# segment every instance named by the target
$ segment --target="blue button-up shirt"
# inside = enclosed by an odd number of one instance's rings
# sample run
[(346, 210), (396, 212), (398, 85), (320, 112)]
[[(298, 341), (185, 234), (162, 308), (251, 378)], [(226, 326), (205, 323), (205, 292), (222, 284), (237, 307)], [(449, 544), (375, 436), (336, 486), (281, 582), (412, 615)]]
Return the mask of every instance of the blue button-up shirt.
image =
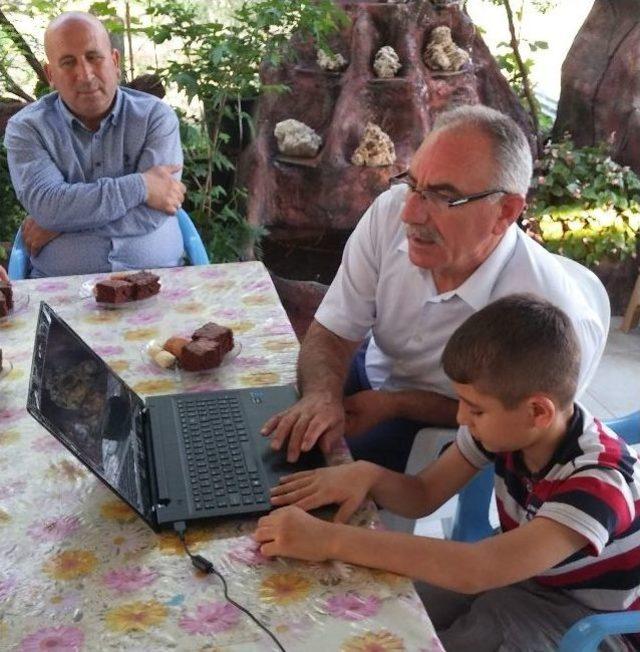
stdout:
[(146, 203), (146, 187), (141, 173), (158, 164), (183, 164), (177, 116), (168, 105), (149, 94), (119, 87), (112, 111), (102, 121), (96, 133), (88, 129), (67, 109), (56, 91), (22, 109), (8, 123), (4, 139), (13, 184), (20, 202), (41, 227), (62, 233), (31, 259), (31, 276), (53, 276), (180, 265), (183, 257), (183, 242), (176, 217), (150, 208)]

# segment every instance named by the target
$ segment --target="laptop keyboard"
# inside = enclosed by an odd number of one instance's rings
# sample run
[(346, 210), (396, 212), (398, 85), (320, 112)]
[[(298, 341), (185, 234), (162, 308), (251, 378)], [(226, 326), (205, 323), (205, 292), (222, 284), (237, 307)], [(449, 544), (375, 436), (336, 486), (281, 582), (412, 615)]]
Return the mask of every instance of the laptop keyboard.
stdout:
[(263, 508), (267, 500), (246, 428), (238, 397), (219, 395), (203, 400), (201, 396), (196, 400), (180, 399), (177, 404), (182, 430), (195, 509), (199, 511), (212, 509), (254, 505)]

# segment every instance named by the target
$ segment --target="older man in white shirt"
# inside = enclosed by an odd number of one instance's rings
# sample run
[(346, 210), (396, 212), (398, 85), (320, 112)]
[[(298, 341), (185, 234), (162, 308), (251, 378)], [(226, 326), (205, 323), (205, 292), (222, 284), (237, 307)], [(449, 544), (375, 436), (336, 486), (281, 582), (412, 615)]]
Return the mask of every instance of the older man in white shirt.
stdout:
[[(345, 247), (342, 264), (303, 342), (298, 362), (299, 403), (265, 423), (263, 434), (273, 434), (273, 448), (280, 448), (288, 438), (288, 459), (293, 460), (318, 442), (325, 452), (344, 434), (355, 458), (367, 459), (402, 472), (417, 430), (426, 425), (454, 426), (458, 402), (453, 387), (442, 370), (439, 359), (450, 334), (475, 311), (503, 296), (517, 292), (529, 292), (542, 296), (562, 308), (570, 317), (578, 334), (582, 356), (581, 379), (588, 377), (598, 363), (606, 338), (606, 327), (595, 306), (591, 288), (577, 284), (555, 257), (523, 233), (515, 223), (522, 212), (532, 170), (531, 152), (524, 134), (510, 118), (485, 106), (463, 106), (441, 115), (415, 155), (408, 172), (395, 181), (401, 182), (379, 197), (361, 219)], [(354, 353), (370, 333), (371, 338), (352, 360)]]

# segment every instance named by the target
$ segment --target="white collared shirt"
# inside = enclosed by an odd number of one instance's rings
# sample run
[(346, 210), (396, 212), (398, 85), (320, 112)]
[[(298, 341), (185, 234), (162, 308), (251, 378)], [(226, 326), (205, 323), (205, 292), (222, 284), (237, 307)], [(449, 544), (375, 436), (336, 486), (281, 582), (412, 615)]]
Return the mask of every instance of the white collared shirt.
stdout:
[(490, 256), (464, 283), (454, 290), (439, 294), (430, 271), (416, 266), (409, 259), (405, 228), (400, 218), (406, 192), (401, 186), (392, 188), (378, 197), (359, 222), (345, 247), (341, 266), (315, 316), (317, 321), (339, 336), (352, 341), (361, 341), (371, 329), (372, 336), (366, 355), (366, 371), (372, 387), (385, 390), (416, 389), (430, 390), (454, 398), (455, 392), (440, 363), (443, 348), (454, 330), (476, 311), (499, 298), (516, 292), (529, 292), (545, 298), (563, 309), (572, 320), (580, 342), (582, 355), (581, 378), (588, 377), (599, 359), (606, 337), (604, 325), (594, 309), (586, 288), (581, 288), (565, 271), (552, 254), (530, 238), (515, 225), (509, 228)]

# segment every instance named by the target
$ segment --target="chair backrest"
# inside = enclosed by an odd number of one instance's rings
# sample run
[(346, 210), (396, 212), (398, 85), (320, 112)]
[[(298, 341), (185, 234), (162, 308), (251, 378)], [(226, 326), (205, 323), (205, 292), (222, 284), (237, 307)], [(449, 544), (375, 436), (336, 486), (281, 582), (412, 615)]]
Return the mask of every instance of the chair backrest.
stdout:
[(605, 289), (598, 277), (590, 270), (574, 260), (558, 255), (553, 255), (564, 270), (577, 284), (581, 289), (588, 303), (598, 316), (603, 324), (605, 336), (602, 341), (601, 347), (592, 361), (591, 365), (584, 374), (581, 385), (578, 389), (578, 397), (587, 388), (596, 371), (606, 343), (606, 336), (609, 330), (611, 314), (609, 298)]
[[(450, 538), (457, 541), (474, 542), (492, 535), (493, 531), (489, 519), (489, 513), (494, 484), (494, 465), (489, 465), (473, 478), (458, 494), (458, 502), (455, 513)], [(640, 443), (640, 410), (621, 418), (605, 421), (604, 423), (626, 441), (630, 445)]]
[(192, 265), (206, 265), (210, 263), (209, 258), (200, 236), (196, 228), (188, 214), (181, 207), (176, 214), (183, 239), (186, 253)]
[(28, 274), (29, 256), (22, 235), (22, 227), (19, 227), (13, 242), (8, 267), (8, 275), (11, 280), (18, 280), (25, 279)]

